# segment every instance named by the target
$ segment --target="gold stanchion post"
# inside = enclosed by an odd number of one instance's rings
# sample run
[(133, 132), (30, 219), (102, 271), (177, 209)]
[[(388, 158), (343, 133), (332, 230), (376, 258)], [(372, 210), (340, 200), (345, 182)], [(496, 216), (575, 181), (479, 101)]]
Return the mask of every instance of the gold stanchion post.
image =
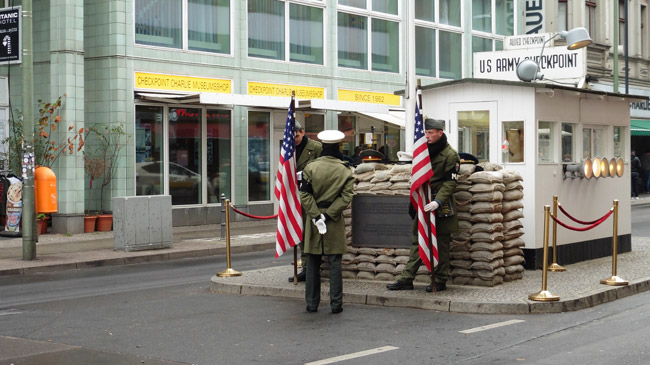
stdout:
[[(557, 263), (557, 222), (553, 221), (553, 259), (552, 263), (547, 270), (554, 272), (563, 272), (567, 269), (563, 267)], [(557, 219), (557, 211), (559, 203), (558, 204), (558, 199), (557, 195), (553, 195), (553, 216)]]
[(625, 280), (617, 276), (617, 254), (618, 228), (617, 230), (618, 222), (618, 209), (619, 201), (614, 199), (613, 209), (614, 209), (613, 216), (614, 214), (613, 223), (613, 243), (612, 266), (612, 276), (601, 280), (600, 283), (605, 285), (618, 286), (628, 285), (628, 281)]
[(544, 209), (545, 214), (544, 233), (543, 262), (543, 271), (542, 286), (542, 290), (536, 293), (528, 295), (529, 300), (538, 301), (558, 301), (560, 297), (551, 293), (547, 289), (547, 277), (548, 255), (548, 234), (549, 228), (550, 206), (545, 204)]
[(226, 198), (225, 203), (226, 211), (225, 209), (226, 225), (226, 247), (227, 265), (227, 269), (223, 271), (218, 273), (217, 276), (222, 277), (228, 277), (241, 276), (242, 273), (232, 269), (231, 266), (230, 243), (230, 221), (229, 217), (230, 207), (230, 202)]

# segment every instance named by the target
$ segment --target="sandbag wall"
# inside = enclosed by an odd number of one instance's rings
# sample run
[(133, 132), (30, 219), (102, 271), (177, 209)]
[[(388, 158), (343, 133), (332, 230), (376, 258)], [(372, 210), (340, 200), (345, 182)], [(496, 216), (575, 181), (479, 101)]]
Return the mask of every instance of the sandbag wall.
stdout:
[[(450, 283), (461, 285), (484, 285), (492, 286), (507, 281), (521, 278), (523, 270), (523, 252), (520, 247), (525, 244), (520, 237), (523, 233), (520, 218), (524, 217), (521, 211), (523, 194), (520, 174), (510, 171), (474, 172), (474, 165), (461, 165), (461, 174), (456, 192), (459, 221), (459, 232), (452, 235), (451, 250), (452, 279)], [(356, 247), (352, 246), (352, 212), (350, 206), (343, 213), (345, 217), (347, 250), (342, 259), (342, 274), (344, 279), (355, 279), (389, 281), (399, 279), (404, 265), (408, 262), (409, 248), (390, 249), (386, 248)], [(408, 196), (411, 165), (389, 165), (378, 163), (363, 163), (354, 170), (355, 194), (388, 195), (397, 195)], [(415, 282), (430, 283), (428, 270), (423, 264), (418, 270)], [(485, 169), (501, 169), (498, 165), (484, 164)], [(322, 267), (324, 276), (329, 275), (326, 260)], [(472, 221), (472, 207), (476, 215)], [(490, 209), (489, 213), (478, 213)]]

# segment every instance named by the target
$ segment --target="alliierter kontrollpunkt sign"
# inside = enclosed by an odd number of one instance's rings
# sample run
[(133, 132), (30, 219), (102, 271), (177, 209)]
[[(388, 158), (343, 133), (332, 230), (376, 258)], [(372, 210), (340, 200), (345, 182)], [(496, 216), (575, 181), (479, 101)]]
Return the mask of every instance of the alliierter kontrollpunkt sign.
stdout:
[(546, 47), (542, 56), (540, 58), (540, 49), (536, 48), (511, 50), (507, 51), (483, 52), (474, 53), (474, 78), (480, 78), (511, 81), (519, 81), (516, 72), (516, 68), (519, 63), (526, 59), (534, 59), (539, 65), (545, 80), (550, 80), (568, 82), (576, 82), (586, 74), (585, 48), (577, 50), (569, 50), (565, 47)]
[(544, 14), (545, 16), (544, 7), (544, 2), (547, 0), (526, 0), (524, 6), (526, 26), (526, 34), (535, 34), (544, 33)]
[(0, 63), (21, 63), (21, 51), (22, 47), (21, 42), (21, 7), (14, 7), (10, 8), (4, 8), (0, 9)]

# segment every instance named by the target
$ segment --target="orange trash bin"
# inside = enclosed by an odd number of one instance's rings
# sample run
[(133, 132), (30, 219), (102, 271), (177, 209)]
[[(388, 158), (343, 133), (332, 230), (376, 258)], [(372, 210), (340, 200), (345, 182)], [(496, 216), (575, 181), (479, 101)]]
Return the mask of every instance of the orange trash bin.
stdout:
[(57, 190), (56, 177), (53, 171), (47, 167), (41, 166), (36, 168), (34, 176), (35, 176), (35, 205), (36, 213), (54, 213), (58, 211), (57, 198)]

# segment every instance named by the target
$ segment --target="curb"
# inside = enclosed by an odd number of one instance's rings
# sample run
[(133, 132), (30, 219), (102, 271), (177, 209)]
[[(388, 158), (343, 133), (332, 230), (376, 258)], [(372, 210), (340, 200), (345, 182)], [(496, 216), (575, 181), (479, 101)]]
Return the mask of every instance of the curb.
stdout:
[[(631, 281), (627, 286), (607, 286), (590, 292), (583, 296), (575, 297), (553, 302), (534, 302), (526, 300), (519, 302), (482, 302), (432, 298), (428, 299), (404, 297), (397, 295), (381, 295), (347, 292), (343, 290), (343, 302), (351, 304), (373, 305), (391, 307), (401, 307), (432, 310), (445, 312), (481, 314), (529, 314), (558, 313), (582, 310), (629, 296), (650, 290), (650, 277)], [(227, 294), (297, 298), (304, 298), (304, 287), (296, 287), (288, 288), (224, 282), (222, 278), (213, 275), (211, 279), (210, 292), (218, 294)], [(321, 292), (321, 297), (325, 300), (330, 297), (328, 289)]]
[[(49, 264), (7, 269), (0, 269), (0, 276), (17, 275), (26, 275), (45, 272), (53, 272), (110, 266), (127, 265), (168, 261), (189, 258), (193, 258), (214, 256), (226, 254), (226, 247), (218, 247), (214, 248), (206, 248), (164, 253), (153, 251), (141, 254), (146, 251), (136, 251), (138, 256), (129, 256), (96, 260), (92, 259), (53, 264)], [(247, 253), (275, 248), (275, 242), (268, 243), (257, 243), (230, 247), (231, 254)], [(32, 261), (25, 261), (26, 264)]]

